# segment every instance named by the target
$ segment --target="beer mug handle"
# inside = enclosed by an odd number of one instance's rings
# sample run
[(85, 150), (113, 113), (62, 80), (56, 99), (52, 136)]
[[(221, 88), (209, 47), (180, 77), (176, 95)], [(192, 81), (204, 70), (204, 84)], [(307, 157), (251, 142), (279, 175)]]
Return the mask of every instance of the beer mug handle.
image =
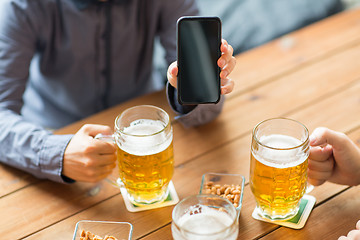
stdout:
[[(110, 135), (107, 135), (99, 133), (93, 138), (99, 140), (116, 144), (114, 134)], [(115, 187), (119, 188), (123, 187), (123, 184), (120, 178), (116, 178), (112, 176), (108, 176), (105, 180), (109, 183)]]
[(107, 135), (99, 133), (100, 134), (98, 134), (93, 138), (96, 139), (101, 140), (107, 142), (114, 143), (115, 145), (115, 139), (114, 141), (115, 137), (114, 139), (115, 135), (114, 134), (110, 135)]

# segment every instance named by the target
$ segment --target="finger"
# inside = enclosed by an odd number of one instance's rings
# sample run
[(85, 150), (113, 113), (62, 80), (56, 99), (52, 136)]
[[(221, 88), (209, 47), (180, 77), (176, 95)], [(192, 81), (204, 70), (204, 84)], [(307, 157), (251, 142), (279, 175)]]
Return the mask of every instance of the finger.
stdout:
[(360, 230), (360, 220), (359, 220), (356, 225), (356, 229)]
[(332, 172), (334, 167), (334, 161), (332, 157), (331, 157), (324, 161), (314, 161), (309, 159), (308, 164), (308, 168), (313, 171), (326, 172)]
[(326, 182), (325, 180), (320, 180), (308, 178), (308, 181), (311, 185), (318, 186)]
[[(310, 169), (308, 171), (308, 178), (310, 179), (319, 181), (319, 182), (328, 180), (331, 176), (332, 175), (332, 171), (325, 171), (327, 172), (321, 171), (314, 171)], [(313, 185), (315, 185), (314, 183)]]
[(224, 78), (228, 77), (231, 72), (232, 72), (235, 67), (236, 63), (236, 58), (232, 56), (231, 56), (230, 60), (227, 63), (222, 69), (220, 73), (220, 78)]
[(92, 160), (88, 161), (87, 165), (93, 167), (98, 167), (111, 166), (115, 166), (116, 164), (116, 155), (114, 154), (104, 154), (102, 155), (98, 155), (90, 159)]
[(100, 175), (109, 175), (111, 172), (112, 174), (112, 172), (116, 166), (116, 165), (114, 162), (113, 164), (102, 166), (97, 169), (97, 174)]
[(344, 236), (341, 236), (337, 239), (340, 240), (348, 240), (348, 238)]
[(360, 220), (358, 220), (355, 227), (356, 229), (360, 230)]
[(109, 167), (111, 166), (105, 166), (107, 167), (95, 168), (93, 169), (88, 171), (86, 177), (89, 179), (97, 179), (94, 181), (98, 181), (105, 178), (111, 174), (112, 174), (114, 168)]
[(228, 43), (225, 39), (221, 39), (221, 44), (220, 48), (221, 52), (223, 52), (227, 51)]
[(344, 141), (345, 138), (346, 140), (346, 135), (342, 133), (334, 131), (330, 129), (323, 127), (319, 127), (314, 130), (310, 137), (310, 145), (313, 146), (320, 146), (328, 144), (334, 146), (332, 147), (342, 146)]
[(234, 87), (234, 81), (230, 80), (232, 79), (227, 78), (225, 79), (221, 79), (221, 94), (227, 94), (231, 92), (232, 92), (232, 91)]
[(227, 53), (231, 55), (233, 55), (233, 49), (231, 45), (229, 44), (228, 43), (224, 38), (223, 40), (222, 38), (221, 43), (220, 49), (222, 53)]
[[(90, 140), (88, 152), (92, 152), (96, 154), (113, 154), (115, 153), (117, 148), (116, 143), (115, 145), (112, 135), (110, 139), (95, 138), (91, 139)], [(92, 150), (94, 151), (91, 151)]]
[(350, 239), (355, 240), (359, 240), (360, 238), (360, 230), (352, 230), (348, 233), (347, 237)]
[(220, 68), (224, 68), (230, 61), (233, 57), (233, 49), (231, 45), (228, 45), (226, 41), (224, 40), (225, 42), (222, 43), (221, 48), (221, 52), (222, 52), (221, 56), (218, 60), (218, 65)]
[(83, 176), (84, 177), (89, 180), (92, 179), (95, 181), (101, 180), (113, 172), (113, 168), (114, 169), (116, 165), (115, 164), (111, 164), (111, 165), (100, 166), (94, 167), (88, 167), (84, 168), (82, 172)]
[(326, 147), (315, 146), (317, 147), (311, 147), (310, 152), (309, 159), (316, 161), (325, 161), (328, 159), (329, 159), (333, 152), (332, 151), (332, 147), (329, 145), (324, 146)]
[(169, 67), (168, 68), (167, 74), (167, 78), (169, 82), (173, 87), (177, 88), (177, 80), (178, 68), (176, 60), (175, 62), (171, 63)]
[(104, 155), (111, 154), (109, 155), (115, 154), (116, 150), (116, 146), (114, 143), (108, 142), (98, 139), (91, 138), (84, 147), (84, 153), (87, 154), (92, 155), (90, 156)]
[[(86, 124), (78, 131), (83, 133), (83, 137), (84, 153), (91, 154), (113, 154), (116, 150), (116, 146), (115, 144), (111, 142), (107, 142), (103, 140), (98, 139), (94, 139), (95, 136), (99, 134), (107, 135), (111, 135), (113, 131), (112, 130), (109, 126), (93, 124)], [(85, 137), (87, 136), (88, 138)]]
[(77, 181), (88, 182), (92, 182), (94, 183), (99, 181), (105, 178), (111, 174), (112, 173), (112, 169), (108, 168), (83, 168), (80, 173), (79, 171), (78, 173), (74, 179)]
[(84, 124), (79, 131), (81, 131), (85, 134), (89, 136), (94, 137), (98, 134), (100, 133), (106, 135), (111, 135), (113, 132), (113, 130), (108, 126), (96, 124)]

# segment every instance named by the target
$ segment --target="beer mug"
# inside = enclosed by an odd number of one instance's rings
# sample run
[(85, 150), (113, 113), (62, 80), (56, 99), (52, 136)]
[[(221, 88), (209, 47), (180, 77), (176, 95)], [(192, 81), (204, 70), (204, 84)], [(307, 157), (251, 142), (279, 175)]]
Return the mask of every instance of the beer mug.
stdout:
[(173, 210), (172, 215), (172, 235), (174, 240), (236, 240), (238, 235), (239, 228), (238, 227), (238, 217), (236, 209), (231, 202), (226, 199), (216, 195), (194, 195), (184, 199), (177, 204)]
[(290, 219), (296, 215), (299, 209), (299, 204), (301, 199), (305, 193), (307, 186), (307, 178), (308, 158), (310, 149), (309, 144), (309, 133), (307, 128), (299, 122), (291, 119), (281, 118), (273, 118), (261, 122), (254, 127), (252, 135), (251, 152), (250, 177), (250, 184), (252, 192), (256, 200), (256, 211), (261, 217), (273, 220), (285, 220)]
[[(136, 205), (144, 205), (164, 201), (167, 197), (169, 192), (168, 187), (174, 172), (173, 135), (172, 128), (169, 115), (163, 109), (150, 105), (141, 105), (127, 109), (115, 118), (115, 133), (110, 137), (115, 140), (117, 147), (117, 163), (119, 171), (119, 182), (126, 188), (129, 200)], [(95, 137), (103, 140), (109, 136), (99, 135)]]

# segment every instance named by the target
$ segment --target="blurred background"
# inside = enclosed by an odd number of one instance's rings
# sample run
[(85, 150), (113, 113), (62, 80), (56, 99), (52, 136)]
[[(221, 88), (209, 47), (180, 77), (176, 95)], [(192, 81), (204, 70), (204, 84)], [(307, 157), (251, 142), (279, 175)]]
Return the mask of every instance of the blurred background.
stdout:
[[(219, 16), (222, 22), (222, 37), (228, 41), (234, 49), (234, 55), (235, 55), (261, 45), (267, 42), (313, 23), (337, 13), (351, 8), (360, 7), (360, 0), (265, 0), (196, 0), (201, 15)], [(167, 65), (164, 59), (165, 54), (157, 38), (155, 42), (154, 67), (155, 69), (153, 77), (165, 79), (167, 69)]]
[(359, 7), (360, 5), (360, 0), (342, 0), (346, 7), (346, 8)]

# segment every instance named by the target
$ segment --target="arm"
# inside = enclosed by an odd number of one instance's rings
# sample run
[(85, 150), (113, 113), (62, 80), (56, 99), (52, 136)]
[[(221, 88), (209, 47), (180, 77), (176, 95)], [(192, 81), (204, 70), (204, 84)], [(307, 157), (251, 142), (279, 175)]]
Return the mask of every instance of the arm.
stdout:
[(30, 1), (25, 4), (8, 3), (11, 1), (0, 1), (0, 162), (15, 167), (32, 174), (39, 178), (46, 178), (54, 181), (63, 182), (69, 178), (81, 181), (94, 182), (106, 177), (115, 166), (115, 144), (105, 143), (93, 138), (97, 133), (109, 134), (112, 130), (107, 126), (85, 125), (74, 135), (55, 135), (20, 115), (23, 104), (22, 98), (26, 88), (30, 64), (35, 52), (41, 57), (41, 50), (37, 50), (40, 40), (46, 44), (46, 37), (41, 37), (41, 28), (46, 23), (44, 15), (51, 12), (45, 10), (40, 1)]
[[(179, 1), (167, 1), (162, 17), (163, 20), (160, 29), (160, 40), (166, 51), (166, 61), (170, 64), (167, 74), (168, 79), (170, 84), (167, 84), (167, 94), (169, 103), (173, 110), (180, 115), (175, 118), (179, 121), (186, 127), (201, 125), (211, 121), (220, 114), (225, 99), (222, 95), (220, 102), (217, 104), (212, 104), (188, 106), (181, 106), (178, 102), (177, 97), (176, 84), (177, 69), (175, 60), (176, 58), (176, 21), (180, 16), (189, 15), (198, 15), (198, 11), (193, 0), (184, 0)], [(232, 47), (224, 40), (221, 47), (222, 56), (217, 63), (222, 70), (220, 74), (222, 87), (221, 92), (223, 95), (231, 92), (234, 86), (234, 82), (229, 79), (228, 76), (235, 66), (235, 59), (232, 55), (233, 51)]]
[(47, 178), (56, 181), (62, 182), (61, 174), (62, 164), (62, 158), (66, 147), (71, 137), (70, 135), (53, 135), (48, 131), (37, 125), (25, 120), (20, 113), (22, 105), (22, 97), (26, 87), (30, 63), (35, 51), (36, 41), (35, 30), (35, 26), (31, 24), (22, 6), (11, 5), (6, 1), (1, 1), (0, 10), (0, 118), (0, 161), (6, 164), (20, 169), (30, 173), (40, 178)]

